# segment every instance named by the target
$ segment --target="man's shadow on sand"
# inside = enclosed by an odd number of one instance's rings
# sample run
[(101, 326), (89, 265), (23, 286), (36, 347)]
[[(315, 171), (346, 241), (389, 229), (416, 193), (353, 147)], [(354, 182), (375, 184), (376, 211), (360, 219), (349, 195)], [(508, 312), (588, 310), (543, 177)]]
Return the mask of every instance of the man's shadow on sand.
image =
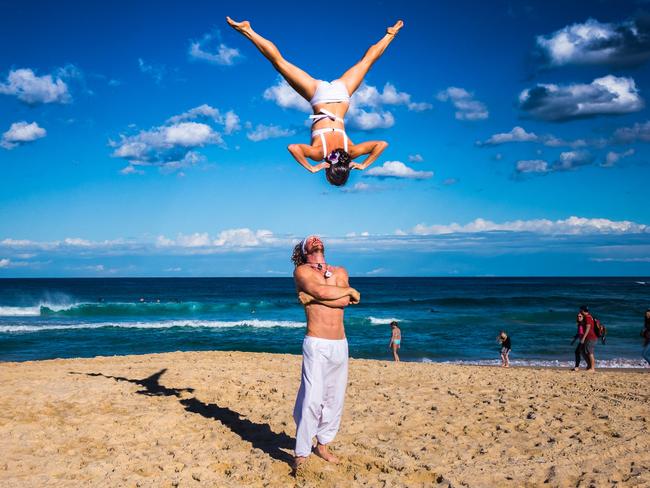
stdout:
[(195, 388), (169, 388), (160, 384), (160, 378), (167, 371), (167, 367), (150, 376), (142, 379), (130, 379), (125, 377), (105, 375), (101, 373), (84, 373), (72, 372), (68, 374), (75, 374), (112, 379), (118, 382), (129, 382), (145, 388), (135, 393), (148, 396), (171, 396), (179, 398), (179, 403), (183, 405), (186, 411), (198, 414), (206, 418), (217, 420), (241, 437), (245, 441), (251, 443), (252, 447), (260, 449), (274, 459), (292, 465), (293, 457), (281, 449), (292, 449), (296, 441), (283, 432), (278, 434), (272, 430), (268, 424), (256, 423), (244, 418), (237, 412), (226, 407), (202, 402), (197, 397), (187, 398), (181, 398), (182, 392), (193, 393)]

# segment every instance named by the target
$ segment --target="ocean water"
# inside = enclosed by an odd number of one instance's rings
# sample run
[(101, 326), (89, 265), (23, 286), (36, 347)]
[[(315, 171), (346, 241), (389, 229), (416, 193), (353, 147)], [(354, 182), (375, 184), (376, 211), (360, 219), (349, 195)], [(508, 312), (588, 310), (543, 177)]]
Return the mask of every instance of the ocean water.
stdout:
[[(300, 354), (305, 328), (304, 311), (296, 300), (293, 282), (291, 278), (187, 278), (127, 279), (0, 279), (0, 361), (12, 361), (105, 355), (139, 354), (183, 350), (223, 350), (256, 351)], [(403, 339), (400, 354), (403, 360), (483, 364), (499, 364), (499, 345), (495, 339), (501, 329), (507, 330), (512, 339), (511, 363), (516, 364), (572, 366), (574, 347), (570, 343), (575, 333), (575, 316), (579, 305), (587, 304), (608, 329), (607, 343), (598, 345), (596, 355), (601, 367), (646, 367), (641, 357), (643, 316), (650, 303), (650, 278), (355, 278), (350, 283), (362, 293), (362, 303), (347, 308), (345, 323), (351, 357), (389, 359), (390, 320), (397, 320), (401, 324)]]

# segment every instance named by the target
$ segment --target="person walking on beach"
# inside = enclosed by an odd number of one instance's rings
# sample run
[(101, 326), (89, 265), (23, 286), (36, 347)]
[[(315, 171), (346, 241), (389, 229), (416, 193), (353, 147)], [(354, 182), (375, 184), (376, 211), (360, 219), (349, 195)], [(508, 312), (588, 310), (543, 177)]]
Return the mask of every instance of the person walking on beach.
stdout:
[(390, 325), (392, 330), (391, 340), (389, 344), (389, 349), (392, 349), (393, 356), (395, 362), (399, 362), (400, 360), (397, 350), (400, 348), (401, 342), (401, 331), (396, 321), (392, 321)]
[(584, 318), (584, 331), (580, 341), (582, 345), (582, 353), (587, 363), (587, 371), (594, 372), (595, 370), (595, 348), (598, 338), (595, 332), (595, 325), (593, 317), (591, 315), (587, 306), (581, 306), (580, 311)]
[[(348, 346), (343, 323), (345, 306), (359, 303), (360, 293), (349, 285), (347, 271), (342, 267), (329, 265), (326, 261), (324, 244), (318, 236), (311, 235), (295, 246), (291, 259), (295, 265), (294, 279), (300, 302), (304, 305), (307, 323), (307, 329), (302, 348), (302, 377), (293, 413), (296, 424), (296, 440), (294, 469), (298, 468), (312, 452), (329, 462), (337, 463), (338, 459), (329, 451), (328, 446), (337, 434), (340, 425), (348, 376)], [(313, 448), (313, 437), (317, 437), (317, 444)]]
[(571, 343), (572, 345), (577, 341), (577, 345), (574, 352), (575, 358), (575, 362), (574, 371), (579, 371), (580, 367), (581, 360), (583, 355), (583, 344), (581, 340), (582, 336), (584, 335), (585, 319), (584, 315), (579, 311), (576, 318), (576, 324), (577, 330), (573, 340)]
[(650, 364), (650, 308), (645, 311), (644, 328), (641, 333), (641, 335), (644, 339), (643, 351), (642, 354), (643, 358)]
[(511, 350), (511, 339), (505, 331), (501, 331), (497, 339), (501, 344), (501, 351), (502, 367), (509, 368), (509, 354)]
[[(325, 169), (327, 181), (331, 184), (339, 187), (347, 182), (351, 169), (364, 170), (378, 158), (388, 145), (386, 141), (368, 141), (356, 144), (349, 139), (344, 126), (344, 118), (350, 106), (350, 98), (359, 87), (367, 73), (384, 52), (403, 26), (403, 22), (399, 20), (392, 26), (387, 28), (384, 36), (369, 48), (360, 61), (348, 69), (337, 79), (330, 82), (316, 79), (284, 58), (276, 46), (253, 30), (249, 21), (238, 22), (226, 16), (228, 24), (252, 42), (293, 89), (312, 106), (313, 114), (309, 118), (312, 124), (310, 144), (290, 144), (287, 149), (298, 163), (313, 174)], [(332, 26), (318, 32), (324, 35), (335, 35)], [(363, 162), (357, 164), (354, 160), (367, 154)], [(335, 51), (324, 55), (331, 57), (338, 55)], [(315, 165), (310, 164), (308, 158), (319, 163)]]

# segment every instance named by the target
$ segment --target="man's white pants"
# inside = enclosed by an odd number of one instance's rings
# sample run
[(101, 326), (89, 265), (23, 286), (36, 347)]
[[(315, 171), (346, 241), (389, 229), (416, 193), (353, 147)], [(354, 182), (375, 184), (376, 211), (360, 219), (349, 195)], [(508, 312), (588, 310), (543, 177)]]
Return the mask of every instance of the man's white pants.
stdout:
[(328, 444), (333, 440), (340, 426), (348, 374), (348, 345), (346, 339), (334, 340), (305, 336), (303, 344), (302, 378), (293, 413), (297, 428), (295, 452), (296, 456), (306, 457), (311, 453), (313, 436), (316, 436), (319, 444)]

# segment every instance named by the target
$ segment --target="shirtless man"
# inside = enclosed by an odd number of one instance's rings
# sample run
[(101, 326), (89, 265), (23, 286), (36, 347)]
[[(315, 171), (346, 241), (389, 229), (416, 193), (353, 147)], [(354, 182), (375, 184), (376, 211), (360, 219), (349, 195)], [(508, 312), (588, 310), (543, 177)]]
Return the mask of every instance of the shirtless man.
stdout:
[[(347, 272), (344, 268), (331, 266), (325, 262), (323, 241), (317, 236), (309, 236), (295, 246), (292, 257), (295, 266), (294, 277), (299, 299), (306, 309), (307, 331), (303, 343), (302, 379), (293, 413), (296, 426), (295, 468), (301, 465), (312, 452), (329, 462), (337, 463), (338, 459), (326, 447), (334, 438), (340, 425), (348, 374), (348, 348), (343, 322), (345, 306), (360, 302), (360, 293), (349, 286)], [(317, 439), (316, 448), (312, 444), (314, 435)]]

